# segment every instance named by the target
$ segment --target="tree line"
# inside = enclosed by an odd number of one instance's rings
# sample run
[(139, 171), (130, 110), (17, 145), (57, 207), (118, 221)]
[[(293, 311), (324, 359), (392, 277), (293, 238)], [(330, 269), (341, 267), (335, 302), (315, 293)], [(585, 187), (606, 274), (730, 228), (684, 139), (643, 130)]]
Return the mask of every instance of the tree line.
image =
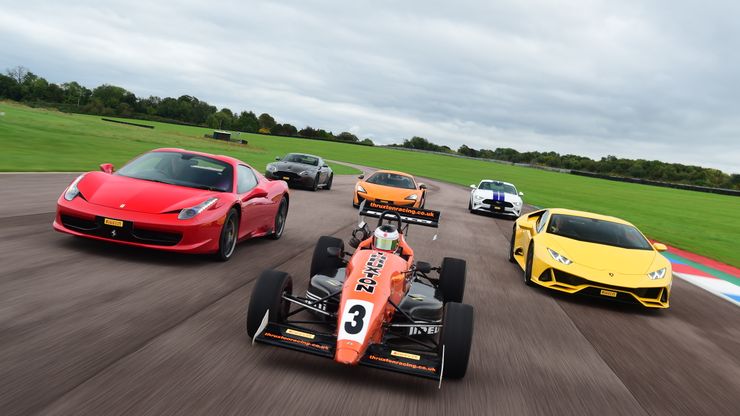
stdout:
[(413, 137), (396, 146), (414, 149), (447, 153), (479, 158), (589, 172), (612, 176), (633, 178), (727, 189), (740, 189), (740, 174), (733, 174), (729, 175), (717, 169), (686, 165), (675, 163), (667, 163), (655, 160), (617, 158), (611, 155), (595, 160), (587, 157), (569, 154), (562, 155), (556, 152), (520, 152), (512, 148), (480, 149), (474, 149), (464, 144), (456, 150), (435, 144), (421, 137)]
[(343, 132), (336, 135), (332, 132), (307, 126), (300, 129), (288, 123), (279, 123), (268, 112), (257, 115), (251, 111), (233, 111), (228, 108), (218, 108), (193, 96), (184, 95), (177, 98), (169, 97), (162, 98), (154, 96), (140, 97), (122, 87), (106, 84), (90, 89), (74, 81), (59, 84), (51, 83), (22, 66), (7, 69), (5, 74), (0, 74), (0, 99), (8, 99), (26, 103), (31, 105), (57, 108), (62, 111), (107, 116), (114, 116), (168, 122), (243, 132), (302, 137), (374, 145), (368, 138), (362, 140), (350, 132)]

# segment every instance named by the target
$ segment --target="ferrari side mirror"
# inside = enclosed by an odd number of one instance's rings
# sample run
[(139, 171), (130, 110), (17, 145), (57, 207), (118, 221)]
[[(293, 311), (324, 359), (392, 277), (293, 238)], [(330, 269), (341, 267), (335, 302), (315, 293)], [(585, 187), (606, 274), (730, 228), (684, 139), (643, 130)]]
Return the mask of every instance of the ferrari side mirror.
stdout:
[(104, 163), (100, 165), (100, 170), (105, 173), (110, 174), (114, 172), (114, 165), (110, 163)]

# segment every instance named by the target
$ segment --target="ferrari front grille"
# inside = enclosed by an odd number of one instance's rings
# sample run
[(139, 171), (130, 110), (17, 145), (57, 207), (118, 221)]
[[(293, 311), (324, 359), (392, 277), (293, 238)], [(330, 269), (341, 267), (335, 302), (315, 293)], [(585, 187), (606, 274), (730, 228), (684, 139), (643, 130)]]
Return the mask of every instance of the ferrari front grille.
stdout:
[(77, 217), (66, 215), (61, 215), (61, 221), (64, 226), (73, 230), (83, 232), (89, 232), (94, 230), (99, 227), (95, 220), (88, 220)]
[(146, 244), (169, 246), (175, 245), (180, 242), (183, 234), (158, 231), (134, 228), (131, 233), (135, 239)]

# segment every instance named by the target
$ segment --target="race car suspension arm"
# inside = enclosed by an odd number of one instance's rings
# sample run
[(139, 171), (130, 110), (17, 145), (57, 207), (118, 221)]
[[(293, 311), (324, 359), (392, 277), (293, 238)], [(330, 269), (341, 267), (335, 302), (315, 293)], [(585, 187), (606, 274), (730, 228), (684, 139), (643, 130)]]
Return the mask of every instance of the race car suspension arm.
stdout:
[(283, 295), (281, 298), (292, 303), (296, 304), (301, 307), (291, 312), (286, 316), (286, 318), (305, 309), (309, 309), (318, 313), (331, 317), (336, 317), (336, 314), (330, 313), (313, 306), (318, 300), (310, 304), (300, 299), (295, 298), (289, 295)]

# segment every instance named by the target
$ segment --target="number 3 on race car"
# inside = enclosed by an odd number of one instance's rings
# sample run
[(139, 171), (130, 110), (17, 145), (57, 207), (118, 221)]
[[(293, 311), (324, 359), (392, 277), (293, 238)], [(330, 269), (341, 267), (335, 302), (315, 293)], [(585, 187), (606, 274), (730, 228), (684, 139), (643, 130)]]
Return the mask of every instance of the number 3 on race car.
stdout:
[(373, 309), (373, 304), (367, 301), (350, 299), (346, 301), (341, 321), (341, 325), (339, 329), (338, 340), (348, 340), (363, 343), (368, 329), (368, 325)]

